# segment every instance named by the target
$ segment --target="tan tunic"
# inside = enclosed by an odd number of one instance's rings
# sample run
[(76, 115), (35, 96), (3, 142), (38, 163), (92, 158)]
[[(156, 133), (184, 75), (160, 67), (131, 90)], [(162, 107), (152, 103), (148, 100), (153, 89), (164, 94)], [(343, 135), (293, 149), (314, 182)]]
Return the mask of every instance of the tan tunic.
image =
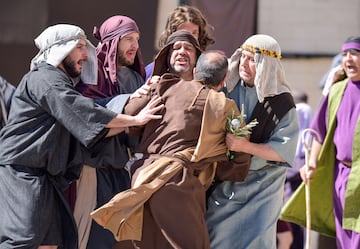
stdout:
[[(204, 217), (206, 208), (205, 201), (205, 191), (213, 179), (216, 162), (220, 165), (229, 163), (226, 156), (225, 133), (226, 118), (234, 110), (238, 112), (235, 102), (225, 98), (224, 94), (216, 92), (207, 88), (199, 82), (193, 81), (183, 81), (173, 75), (165, 74), (157, 87), (153, 89), (152, 94), (157, 94), (161, 96), (166, 107), (161, 111), (163, 116), (162, 120), (152, 120), (144, 127), (140, 148), (145, 158), (136, 162), (132, 167), (133, 176), (132, 189), (118, 194), (108, 204), (93, 212), (94, 219), (100, 224), (112, 230), (117, 240), (137, 240), (136, 245), (142, 248), (189, 248), (196, 249), (210, 248), (208, 234)], [(135, 98), (126, 108), (126, 114), (134, 114), (144, 105), (143, 100)], [(250, 156), (241, 154), (238, 158), (239, 168), (245, 177), (248, 169)]]

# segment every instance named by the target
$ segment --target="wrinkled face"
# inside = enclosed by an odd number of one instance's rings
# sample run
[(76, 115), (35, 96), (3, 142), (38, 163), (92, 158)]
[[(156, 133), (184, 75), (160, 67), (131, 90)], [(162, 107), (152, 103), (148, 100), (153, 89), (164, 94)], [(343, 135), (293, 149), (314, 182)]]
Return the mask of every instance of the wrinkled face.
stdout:
[(169, 54), (169, 58), (170, 72), (178, 74), (180, 77), (186, 80), (192, 80), (193, 78), (193, 68), (195, 67), (196, 61), (196, 50), (194, 46), (190, 43), (186, 41), (176, 41), (170, 49)]
[(240, 59), (239, 68), (239, 74), (241, 79), (249, 86), (254, 86), (254, 82), (256, 73), (256, 64), (254, 60), (254, 53), (244, 50), (243, 49), (242, 54)]
[(129, 66), (134, 64), (134, 62), (137, 51), (139, 47), (139, 41), (140, 37), (139, 33), (135, 32), (128, 34), (120, 39), (118, 44), (117, 51), (117, 65), (118, 67), (125, 66)]
[(360, 51), (353, 49), (349, 49), (351, 50), (344, 51), (342, 54), (342, 66), (346, 73), (349, 79), (351, 79), (353, 81), (360, 81)]
[(176, 31), (181, 30), (185, 30), (192, 34), (198, 41), (199, 37), (199, 27), (198, 25), (191, 22), (186, 22), (181, 24), (177, 27)]
[(81, 74), (81, 70), (83, 61), (86, 61), (88, 57), (88, 53), (86, 41), (84, 39), (80, 39), (80, 40), (76, 46), (63, 61), (59, 66), (68, 75), (73, 78), (77, 77)]

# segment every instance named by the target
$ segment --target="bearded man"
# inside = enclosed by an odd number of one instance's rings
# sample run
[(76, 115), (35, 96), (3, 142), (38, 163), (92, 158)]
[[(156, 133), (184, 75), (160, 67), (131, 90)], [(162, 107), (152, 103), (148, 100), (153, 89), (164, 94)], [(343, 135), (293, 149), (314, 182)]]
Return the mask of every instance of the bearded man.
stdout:
[(129, 126), (144, 124), (153, 118), (158, 118), (162, 116), (153, 114), (160, 110), (162, 106), (153, 107), (161, 101), (157, 98), (137, 116), (118, 114), (94, 103), (92, 99), (83, 96), (73, 87), (80, 78), (85, 82), (93, 82), (96, 71), (92, 70), (96, 64), (94, 48), (86, 38), (84, 31), (77, 26), (66, 24), (59, 24), (46, 28), (34, 41), (40, 51), (31, 61), (31, 70), (22, 79), (13, 96), (8, 122), (2, 129), (0, 135), (0, 206), (2, 211), (0, 215), (0, 248), (65, 248), (69, 249), (78, 248), (76, 225), (68, 204), (65, 200), (63, 192), (70, 182), (77, 179), (84, 164), (96, 167), (100, 165), (118, 165), (123, 159), (115, 153), (102, 153), (110, 148), (116, 140), (113, 136), (123, 131)]
[[(126, 16), (117, 15), (108, 18), (103, 22), (99, 28), (95, 27), (93, 34), (95, 38), (99, 41), (96, 51), (98, 64), (98, 81), (91, 84), (80, 81), (75, 88), (85, 96), (95, 99), (95, 101), (110, 108), (118, 113), (122, 113), (123, 107), (131, 95), (135, 96), (143, 90), (146, 94), (147, 85), (144, 85), (145, 74), (144, 65), (139, 45), (140, 33), (138, 26), (134, 20)], [(95, 169), (91, 167), (85, 166), (77, 185), (74, 183), (69, 190), (69, 197), (71, 205), (74, 207), (74, 213), (80, 238), (79, 245), (81, 249), (87, 249), (110, 248), (115, 241), (111, 233), (100, 226), (95, 222), (93, 222), (89, 214), (95, 208), (99, 207), (108, 201), (117, 193), (130, 188), (130, 178), (127, 170), (126, 163), (133, 156), (138, 144), (138, 137), (134, 136), (128, 136), (124, 132), (118, 135), (121, 146), (116, 152), (123, 158), (123, 163), (112, 167), (104, 165), (102, 167)], [(118, 98), (113, 99), (114, 95)]]

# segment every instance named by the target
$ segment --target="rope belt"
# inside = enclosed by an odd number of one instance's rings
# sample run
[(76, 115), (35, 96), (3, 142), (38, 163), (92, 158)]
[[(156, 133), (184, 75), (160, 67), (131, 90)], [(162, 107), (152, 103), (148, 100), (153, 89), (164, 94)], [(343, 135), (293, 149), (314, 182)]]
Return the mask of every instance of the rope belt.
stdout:
[(340, 160), (341, 163), (349, 167), (353, 166), (352, 165), (352, 162), (349, 162)]

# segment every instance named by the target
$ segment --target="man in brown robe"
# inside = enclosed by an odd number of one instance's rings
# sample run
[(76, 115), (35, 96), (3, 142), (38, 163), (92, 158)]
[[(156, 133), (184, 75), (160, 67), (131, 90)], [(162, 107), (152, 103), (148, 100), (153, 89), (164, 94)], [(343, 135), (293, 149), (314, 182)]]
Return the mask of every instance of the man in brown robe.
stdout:
[[(245, 179), (247, 173), (250, 156), (243, 154), (238, 154), (234, 161), (229, 162), (226, 153), (225, 135), (227, 118), (232, 112), (239, 113), (235, 103), (231, 100), (225, 98), (224, 94), (213, 90), (209, 87), (217, 89), (221, 88), (227, 69), (228, 64), (225, 56), (218, 52), (210, 51), (200, 56), (196, 65), (194, 81), (185, 81), (176, 74), (170, 73), (163, 74), (159, 83), (151, 86), (150, 95), (131, 100), (125, 108), (126, 113), (136, 113), (147, 101), (152, 95), (160, 95), (166, 107), (161, 112), (163, 119), (158, 122), (151, 122), (142, 129), (142, 138), (139, 149), (144, 155), (142, 159), (135, 162), (131, 167), (132, 177), (132, 188), (128, 191), (121, 192), (107, 204), (92, 213), (93, 217), (98, 223), (112, 231), (117, 240), (134, 240), (134, 246), (147, 249), (180, 248), (205, 249), (210, 248), (208, 234), (204, 216), (206, 208), (205, 197), (205, 192), (212, 181), (217, 163), (218, 168), (225, 164), (236, 164)], [(177, 53), (175, 43), (168, 43), (156, 57), (154, 71), (158, 68), (169, 63), (172, 53)], [(120, 241), (117, 248), (122, 246)]]
[(175, 32), (168, 37), (167, 42), (163, 48), (159, 52), (155, 57), (154, 66), (152, 74), (152, 77), (157, 76), (161, 76), (165, 73), (173, 73), (177, 75), (181, 78), (185, 80), (193, 80), (193, 70), (195, 66), (197, 59), (200, 55), (202, 51), (198, 41), (192, 34), (184, 30), (180, 30)]

